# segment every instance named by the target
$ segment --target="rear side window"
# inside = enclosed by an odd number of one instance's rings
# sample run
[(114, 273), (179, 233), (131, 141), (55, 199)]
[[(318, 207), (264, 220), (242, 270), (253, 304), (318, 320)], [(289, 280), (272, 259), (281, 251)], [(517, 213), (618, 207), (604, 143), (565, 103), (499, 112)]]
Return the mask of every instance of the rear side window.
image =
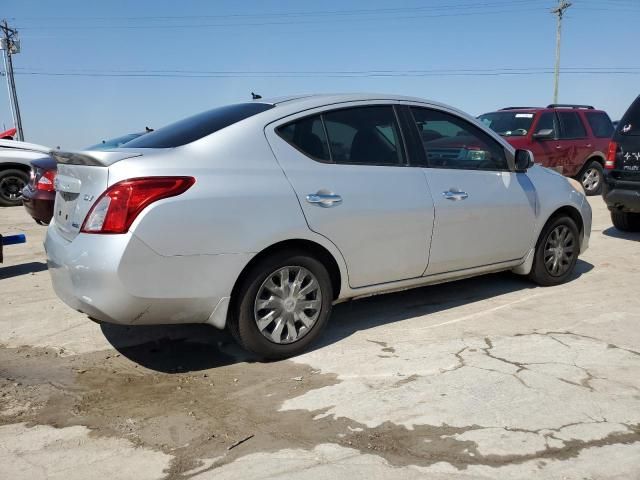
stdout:
[(537, 124), (535, 128), (534, 134), (540, 133), (540, 131), (545, 130), (553, 130), (555, 139), (558, 135), (558, 128), (556, 116), (553, 112), (543, 112), (540, 116)]
[(399, 165), (403, 163), (402, 142), (394, 111), (392, 106), (372, 106), (341, 109), (327, 112), (319, 115), (304, 118), (282, 126), (277, 131), (280, 136), (297, 149), (313, 159), (340, 164), (384, 165)]
[(277, 130), (280, 136), (303, 153), (317, 160), (324, 161), (330, 161), (328, 143), (321, 116), (317, 115), (318, 116), (308, 117), (286, 125)]
[(618, 127), (618, 133), (624, 135), (636, 136), (640, 136), (640, 97), (638, 97), (629, 108), (622, 118)]
[(323, 115), (331, 150), (333, 163), (381, 165), (397, 165), (403, 162), (401, 143), (399, 130), (392, 106), (373, 106), (344, 109), (328, 112)]
[(195, 141), (249, 117), (273, 108), (273, 105), (261, 103), (242, 103), (216, 108), (184, 119), (151, 132), (129, 142), (121, 147), (126, 148), (172, 148), (184, 145)]
[(561, 139), (577, 139), (586, 137), (586, 132), (578, 113), (576, 112), (557, 112), (560, 125)]
[(587, 120), (593, 132), (594, 136), (601, 138), (609, 138), (613, 133), (613, 126), (611, 121), (607, 114), (603, 112), (587, 112), (586, 115)]

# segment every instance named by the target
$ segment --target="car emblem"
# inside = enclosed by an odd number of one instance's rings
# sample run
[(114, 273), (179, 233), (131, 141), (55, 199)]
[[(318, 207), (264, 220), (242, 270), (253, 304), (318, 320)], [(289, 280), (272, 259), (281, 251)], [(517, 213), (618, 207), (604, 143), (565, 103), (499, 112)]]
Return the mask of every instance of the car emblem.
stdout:
[(94, 198), (94, 196), (92, 195), (85, 194), (87, 195), (84, 195), (83, 199), (88, 202), (92, 201)]

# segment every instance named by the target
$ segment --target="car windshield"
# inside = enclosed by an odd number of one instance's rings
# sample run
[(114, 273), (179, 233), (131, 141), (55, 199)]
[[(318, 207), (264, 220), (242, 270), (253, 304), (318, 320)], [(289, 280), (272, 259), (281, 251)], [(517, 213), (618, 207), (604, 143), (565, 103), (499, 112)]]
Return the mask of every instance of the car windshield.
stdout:
[(125, 135), (108, 140), (104, 140), (100, 143), (88, 147), (84, 150), (107, 150), (117, 148), (134, 139), (135, 139), (144, 134), (144, 132), (139, 133), (134, 133)]
[(511, 111), (511, 112), (502, 111), (484, 114), (478, 117), (481, 122), (502, 136), (525, 136), (529, 131), (534, 117), (534, 113), (520, 112)]

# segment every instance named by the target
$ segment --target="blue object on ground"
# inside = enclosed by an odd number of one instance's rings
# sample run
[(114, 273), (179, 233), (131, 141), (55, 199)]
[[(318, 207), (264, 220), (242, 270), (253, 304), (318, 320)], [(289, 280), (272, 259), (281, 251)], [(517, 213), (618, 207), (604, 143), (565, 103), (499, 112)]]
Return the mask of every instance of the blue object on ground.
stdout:
[(0, 237), (2, 245), (12, 245), (17, 244), (26, 243), (26, 235), (24, 234), (16, 234), (18, 235), (1, 236), (0, 234)]

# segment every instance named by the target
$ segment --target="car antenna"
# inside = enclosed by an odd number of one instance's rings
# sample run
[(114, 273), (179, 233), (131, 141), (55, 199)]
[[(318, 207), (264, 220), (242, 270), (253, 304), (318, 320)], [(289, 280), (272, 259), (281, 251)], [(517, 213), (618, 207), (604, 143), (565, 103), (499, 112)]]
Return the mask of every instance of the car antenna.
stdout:
[(251, 92), (252, 99), (254, 100), (261, 99), (262, 97), (262, 96), (253, 92)]
[(154, 131), (154, 129), (147, 126), (146, 125), (145, 130), (148, 133)]

